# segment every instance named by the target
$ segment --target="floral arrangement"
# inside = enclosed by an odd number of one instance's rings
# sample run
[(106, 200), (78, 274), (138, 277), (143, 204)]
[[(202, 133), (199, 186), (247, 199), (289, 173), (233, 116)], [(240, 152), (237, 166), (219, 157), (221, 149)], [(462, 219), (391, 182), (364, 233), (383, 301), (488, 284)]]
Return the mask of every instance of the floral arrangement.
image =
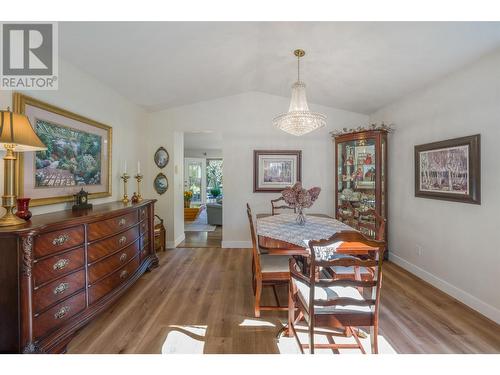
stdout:
[(393, 124), (386, 125), (383, 121), (380, 125), (376, 123), (373, 123), (367, 126), (360, 126), (356, 128), (348, 128), (344, 127), (343, 129), (330, 132), (331, 136), (335, 137), (341, 135), (354, 133), (366, 131), (382, 130), (387, 132), (388, 133), (392, 133), (395, 129), (395, 128)]
[(192, 199), (193, 195), (194, 194), (190, 191), (184, 191), (184, 200), (186, 201), (190, 201)]
[(306, 220), (302, 210), (305, 208), (311, 207), (318, 197), (322, 189), (318, 187), (314, 187), (308, 190), (302, 187), (301, 182), (298, 182), (291, 187), (286, 188), (282, 191), (282, 195), (286, 203), (290, 206), (296, 208), (298, 212), (297, 221), (300, 225), (305, 225)]

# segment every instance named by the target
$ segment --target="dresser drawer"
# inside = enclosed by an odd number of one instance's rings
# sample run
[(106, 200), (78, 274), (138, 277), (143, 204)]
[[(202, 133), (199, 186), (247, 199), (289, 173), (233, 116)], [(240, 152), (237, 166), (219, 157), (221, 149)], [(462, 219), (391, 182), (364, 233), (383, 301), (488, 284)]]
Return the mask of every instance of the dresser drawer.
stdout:
[(148, 220), (143, 220), (139, 225), (140, 229), (140, 233), (141, 235), (148, 232)]
[(33, 299), (33, 308), (35, 312), (38, 312), (81, 289), (85, 288), (85, 270), (82, 270), (60, 278), (38, 289), (35, 289)]
[(116, 288), (122, 283), (130, 277), (136, 271), (139, 266), (139, 256), (136, 256), (135, 258), (121, 268), (110, 275), (101, 280), (95, 284), (90, 286), (89, 291), (89, 304), (94, 303), (103, 297)]
[(84, 247), (79, 248), (38, 261), (35, 261), (33, 268), (33, 277), (35, 286), (39, 286), (43, 283), (59, 277), (79, 268), (84, 266)]
[(124, 229), (138, 222), (138, 214), (136, 209), (132, 212), (119, 216), (99, 222), (91, 223), (88, 226), (88, 240), (91, 241), (119, 232)]
[(139, 209), (139, 220), (147, 219), (148, 217), (148, 211), (147, 207), (143, 207)]
[(62, 325), (73, 316), (84, 310), (86, 306), (85, 291), (83, 291), (78, 294), (60, 303), (43, 313), (37, 316), (33, 320), (33, 334), (35, 338), (40, 338)]
[(135, 227), (104, 240), (98, 241), (89, 245), (88, 248), (88, 260), (90, 264), (105, 256), (109, 255), (130, 244), (137, 240), (139, 236), (139, 230), (137, 225)]
[(149, 243), (145, 243), (147, 244), (144, 244), (140, 253), (141, 258), (141, 262), (148, 256), (149, 252), (149, 247), (150, 247)]
[(149, 242), (149, 232), (145, 232), (141, 237), (141, 248), (145, 244)]
[(58, 231), (56, 231), (40, 235), (35, 238), (34, 251), (35, 257), (40, 257), (61, 251), (69, 248), (78, 246), (83, 244), (85, 239), (83, 226), (78, 226)]
[(89, 282), (93, 283), (97, 280), (113, 272), (122, 266), (137, 255), (139, 252), (139, 240), (137, 239), (134, 243), (114, 254), (108, 257), (89, 266)]

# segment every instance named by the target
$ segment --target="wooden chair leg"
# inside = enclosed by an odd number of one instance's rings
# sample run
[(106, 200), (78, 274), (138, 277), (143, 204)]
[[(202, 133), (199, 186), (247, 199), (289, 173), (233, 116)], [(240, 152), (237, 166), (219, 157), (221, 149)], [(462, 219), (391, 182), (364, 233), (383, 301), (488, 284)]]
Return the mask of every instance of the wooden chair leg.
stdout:
[(255, 317), (260, 317), (260, 303), (262, 291), (262, 280), (258, 278), (256, 278), (256, 283), (255, 300), (255, 304), (254, 309)]
[(277, 291), (275, 283), (274, 285), (273, 283), (272, 287), (275, 299), (278, 307), (281, 307), (278, 294)]
[(371, 346), (371, 350), (372, 354), (378, 354), (378, 324), (373, 325), (375, 326), (370, 327), (370, 334)]
[(310, 354), (314, 354), (314, 317), (311, 316), (309, 324), (309, 344)]
[(294, 322), (295, 316), (295, 307), (293, 297), (293, 289), (292, 282), (289, 282), (288, 304), (288, 330), (287, 334), (288, 338), (293, 336), (292, 326)]

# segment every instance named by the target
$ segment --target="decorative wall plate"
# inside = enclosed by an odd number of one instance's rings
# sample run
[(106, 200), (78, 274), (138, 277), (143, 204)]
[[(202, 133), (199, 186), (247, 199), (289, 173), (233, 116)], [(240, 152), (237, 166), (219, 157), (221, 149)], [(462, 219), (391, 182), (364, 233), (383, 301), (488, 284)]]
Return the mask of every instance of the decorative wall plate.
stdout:
[(168, 189), (168, 180), (166, 176), (162, 173), (160, 173), (155, 177), (154, 184), (154, 188), (157, 193), (161, 195), (165, 193)]
[(162, 169), (163, 168), (168, 164), (169, 160), (169, 155), (167, 151), (164, 147), (160, 147), (155, 153), (154, 158), (155, 163), (158, 167)]

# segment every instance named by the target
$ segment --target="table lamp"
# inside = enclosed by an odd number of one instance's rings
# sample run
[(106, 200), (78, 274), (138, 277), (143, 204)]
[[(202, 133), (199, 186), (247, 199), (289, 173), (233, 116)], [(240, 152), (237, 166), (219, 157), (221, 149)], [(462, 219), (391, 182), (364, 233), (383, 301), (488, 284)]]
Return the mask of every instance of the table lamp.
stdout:
[(21, 152), (47, 150), (46, 147), (35, 133), (30, 123), (28, 118), (24, 115), (11, 112), (9, 108), (0, 111), (0, 147), (3, 146), (7, 152), (4, 158), (4, 192), (2, 198), (2, 205), (6, 210), (6, 214), (0, 218), (0, 226), (7, 226), (25, 223), (25, 221), (17, 217), (13, 212), (16, 205), (16, 159), (14, 152)]

